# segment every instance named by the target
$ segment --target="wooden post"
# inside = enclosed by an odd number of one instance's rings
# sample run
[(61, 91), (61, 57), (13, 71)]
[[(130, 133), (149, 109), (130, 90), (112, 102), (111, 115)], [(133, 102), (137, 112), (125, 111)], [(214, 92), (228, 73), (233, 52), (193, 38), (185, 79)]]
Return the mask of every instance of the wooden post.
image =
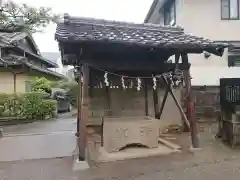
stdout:
[(158, 95), (158, 87), (155, 88), (157, 89), (153, 89), (153, 99), (154, 107), (155, 117), (156, 119), (160, 119), (159, 110)]
[(107, 105), (107, 116), (112, 116), (112, 111), (111, 96), (111, 91), (109, 90), (111, 90), (109, 86), (107, 86), (105, 87), (106, 91)]
[(184, 95), (184, 101), (186, 101), (187, 111), (187, 115), (190, 125), (190, 131), (191, 135), (192, 143), (193, 148), (199, 148), (199, 138), (197, 128), (196, 118), (195, 111), (195, 103), (193, 94), (191, 86), (191, 78), (189, 69), (190, 69), (188, 58), (188, 55), (185, 53), (181, 54), (181, 55), (184, 66), (184, 73), (183, 71), (185, 86), (186, 92)]
[(17, 74), (15, 73), (13, 73), (13, 87), (14, 85), (13, 90), (14, 88), (14, 93), (16, 93), (16, 80), (17, 76), (16, 78)]
[(80, 124), (79, 130), (80, 128), (79, 145), (79, 160), (84, 162), (86, 154), (87, 134), (87, 130), (88, 114), (88, 103), (89, 99), (88, 95), (88, 91), (89, 73), (89, 68), (84, 64), (81, 69), (82, 69), (83, 82), (82, 83), (82, 90), (81, 107), (81, 115)]
[(78, 84), (78, 90), (77, 105), (78, 110), (77, 113), (77, 130), (76, 134), (75, 134), (78, 139), (78, 143), (79, 141), (80, 127), (81, 111), (81, 107), (82, 91), (82, 78), (81, 65), (80, 67), (76, 67), (76, 76)]
[(104, 117), (102, 117), (101, 128), (101, 147), (105, 146), (104, 145), (103, 133), (104, 125)]
[(146, 78), (144, 81), (144, 92), (145, 106), (145, 116), (148, 116), (149, 115), (148, 102), (148, 86)]

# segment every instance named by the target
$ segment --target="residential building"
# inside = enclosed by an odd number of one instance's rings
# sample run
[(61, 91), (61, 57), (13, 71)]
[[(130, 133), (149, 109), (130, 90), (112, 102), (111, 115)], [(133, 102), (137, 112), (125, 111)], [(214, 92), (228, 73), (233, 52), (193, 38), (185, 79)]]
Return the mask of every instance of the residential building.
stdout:
[[(200, 85), (219, 85), (219, 78), (224, 77), (240, 77), (240, 60), (240, 0), (154, 0), (154, 1), (145, 20), (145, 23), (161, 24), (168, 25), (178, 25), (184, 28), (184, 32), (191, 34), (208, 38), (212, 40), (228, 42), (235, 46), (225, 51), (223, 56), (219, 57), (205, 53), (197, 55), (190, 55), (189, 59), (192, 66), (191, 71), (193, 78), (193, 84)], [(207, 76), (212, 76), (212, 78), (207, 78)], [(204, 72), (205, 76), (200, 75)], [(230, 69), (227, 67), (235, 67)], [(209, 74), (205, 73), (209, 72)]]
[(233, 45), (233, 48), (226, 49), (222, 57), (220, 57), (206, 53), (195, 55), (189, 55), (189, 60), (191, 64), (191, 68), (192, 84), (195, 92), (197, 112), (199, 114), (203, 114), (212, 116), (219, 107), (219, 86), (220, 78), (227, 77), (235, 77), (240, 78), (240, 4), (240, 0), (154, 0), (150, 9), (145, 19), (145, 23), (149, 23), (176, 26), (180, 26), (183, 28), (185, 33), (203, 37), (212, 40), (223, 42), (227, 42)]
[(62, 75), (49, 69), (50, 68), (56, 68), (59, 66), (55, 63), (43, 57), (40, 53), (35, 42), (30, 34), (26, 32), (15, 32), (8, 30), (4, 29), (0, 29), (0, 92), (5, 93), (11, 93), (15, 92), (19, 93), (29, 91), (30, 89), (29, 85), (29, 81), (35, 77), (40, 77), (44, 76), (50, 80), (59, 80), (66, 77)]

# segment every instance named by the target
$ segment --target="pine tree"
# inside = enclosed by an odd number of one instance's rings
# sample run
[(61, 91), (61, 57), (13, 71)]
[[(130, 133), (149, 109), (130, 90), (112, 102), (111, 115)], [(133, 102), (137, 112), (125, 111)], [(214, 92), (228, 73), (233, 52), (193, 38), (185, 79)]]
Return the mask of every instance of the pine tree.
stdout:
[(0, 29), (2, 29), (12, 31), (24, 31), (24, 30), (32, 32), (32, 33), (40, 31), (44, 28), (50, 23), (52, 22), (56, 22), (59, 18), (59, 16), (52, 13), (52, 12), (51, 8), (41, 7), (37, 8), (28, 6), (29, 5), (23, 4), (19, 5), (11, 1), (7, 1), (9, 2), (4, 3), (1, 8), (0, 11)]

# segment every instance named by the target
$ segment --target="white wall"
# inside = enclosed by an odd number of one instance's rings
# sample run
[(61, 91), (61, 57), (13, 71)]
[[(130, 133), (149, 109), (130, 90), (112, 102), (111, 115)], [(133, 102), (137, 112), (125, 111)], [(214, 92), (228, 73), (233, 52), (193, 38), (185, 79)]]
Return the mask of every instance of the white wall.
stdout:
[[(176, 0), (176, 24), (182, 26), (185, 32), (186, 33), (218, 41), (223, 40), (240, 40), (240, 21), (222, 21), (221, 19), (220, 4), (220, 0)], [(227, 66), (227, 49), (223, 55), (224, 56), (220, 57), (213, 55), (207, 59), (205, 59), (203, 54), (198, 55), (196, 54), (189, 56), (190, 63), (194, 66), (219, 66), (223, 67)], [(158, 6), (155, 10), (152, 16), (149, 21), (151, 23), (155, 23), (164, 24), (164, 19), (163, 14), (159, 14), (159, 9), (161, 4), (160, 2)]]
[[(222, 41), (222, 40), (229, 41), (240, 41), (240, 20), (221, 20), (221, 11), (220, 0), (176, 0), (176, 24), (182, 26), (186, 33), (194, 35), (199, 36), (213, 40)], [(189, 55), (189, 60), (192, 65), (191, 70), (191, 74), (193, 77), (193, 85), (217, 85), (219, 82), (219, 78), (224, 77), (240, 77), (240, 67), (230, 68), (229, 69), (227, 61), (228, 53), (227, 48), (222, 57), (211, 55), (208, 59), (204, 58), (204, 54), (195, 54)], [(155, 23), (164, 24), (164, 19), (163, 14), (159, 14), (159, 8), (158, 6), (150, 19), (150, 23)]]

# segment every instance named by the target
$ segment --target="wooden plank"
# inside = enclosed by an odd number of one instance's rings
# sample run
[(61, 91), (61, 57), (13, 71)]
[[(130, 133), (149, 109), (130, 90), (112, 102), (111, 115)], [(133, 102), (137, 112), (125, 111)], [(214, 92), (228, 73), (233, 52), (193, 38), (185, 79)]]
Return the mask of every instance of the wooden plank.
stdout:
[(181, 149), (181, 146), (180, 146), (176, 144), (166, 140), (160, 137), (158, 139), (159, 142), (175, 150), (177, 150)]

